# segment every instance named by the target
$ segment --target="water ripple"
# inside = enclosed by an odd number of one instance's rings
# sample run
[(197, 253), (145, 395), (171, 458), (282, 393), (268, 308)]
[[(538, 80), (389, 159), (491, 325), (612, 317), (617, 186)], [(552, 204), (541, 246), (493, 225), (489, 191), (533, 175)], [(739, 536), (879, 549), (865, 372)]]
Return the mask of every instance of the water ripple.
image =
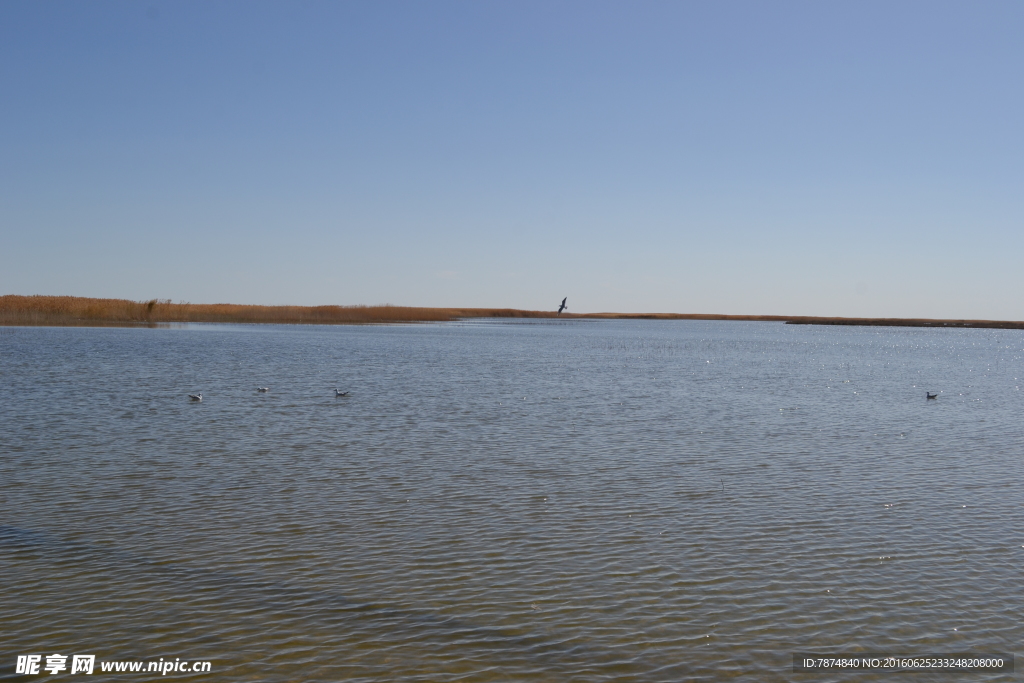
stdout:
[[(461, 324), (376, 328), (195, 326), (178, 329), (17, 329), (0, 337), (0, 419), (6, 430), (0, 445), (0, 623), (5, 625), (0, 667), (24, 653), (95, 653), (101, 659), (208, 658), (221, 678), (252, 680), (567, 681), (790, 680), (792, 651), (1011, 651), (1023, 633), (1014, 609), (1022, 590), (1021, 422), (1024, 337), (1019, 331), (834, 329), (757, 323), (621, 322), (574, 324)], [(352, 394), (335, 400), (332, 389), (343, 384)], [(201, 405), (186, 401), (194, 390), (205, 394)], [(944, 392), (926, 403), (924, 389)]]

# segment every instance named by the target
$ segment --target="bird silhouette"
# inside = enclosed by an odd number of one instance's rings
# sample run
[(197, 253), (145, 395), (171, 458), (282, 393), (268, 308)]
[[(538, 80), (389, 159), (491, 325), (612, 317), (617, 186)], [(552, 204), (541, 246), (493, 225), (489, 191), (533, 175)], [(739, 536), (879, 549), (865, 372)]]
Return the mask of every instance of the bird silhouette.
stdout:
[(937, 399), (938, 394), (936, 393), (934, 394), (926, 391), (926, 398), (929, 399)]
[(566, 302), (567, 298), (566, 296), (562, 301), (560, 307), (559, 305), (558, 314), (559, 316), (563, 310), (567, 308)]

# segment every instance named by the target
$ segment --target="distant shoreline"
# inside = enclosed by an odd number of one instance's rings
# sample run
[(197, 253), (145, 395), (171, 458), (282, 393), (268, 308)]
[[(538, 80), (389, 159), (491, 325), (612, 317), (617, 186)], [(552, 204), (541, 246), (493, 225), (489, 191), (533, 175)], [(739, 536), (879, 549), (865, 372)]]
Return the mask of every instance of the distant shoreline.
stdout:
[(514, 309), (468, 308), (432, 308), (393, 306), (256, 306), (229, 304), (206, 304), (172, 303), (168, 300), (137, 301), (64, 296), (32, 296), (0, 295), (0, 326), (138, 326), (196, 322), (221, 323), (312, 324), (370, 324), (424, 322), (445, 322), (477, 318), (531, 318), (761, 321), (811, 325), (832, 325), (967, 328), (1024, 329), (1024, 321), (954, 320), (911, 318), (859, 318), (804, 316), (646, 313), (563, 313), (560, 317), (553, 311), (533, 311)]

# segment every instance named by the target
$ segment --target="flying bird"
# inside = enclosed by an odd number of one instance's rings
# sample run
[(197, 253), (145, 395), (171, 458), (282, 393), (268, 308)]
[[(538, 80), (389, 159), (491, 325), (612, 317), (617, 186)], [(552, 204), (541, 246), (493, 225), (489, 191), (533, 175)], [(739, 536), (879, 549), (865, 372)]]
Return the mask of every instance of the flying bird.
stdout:
[(335, 394), (335, 397), (343, 397), (347, 396), (350, 392), (349, 391), (341, 392), (340, 390), (336, 389), (334, 390)]
[(201, 393), (197, 393), (199, 394), (189, 394), (190, 401), (194, 401), (201, 402), (203, 398)]
[(567, 298), (566, 296), (562, 301), (560, 306), (558, 310), (558, 315), (560, 315), (563, 310), (567, 308), (566, 302)]

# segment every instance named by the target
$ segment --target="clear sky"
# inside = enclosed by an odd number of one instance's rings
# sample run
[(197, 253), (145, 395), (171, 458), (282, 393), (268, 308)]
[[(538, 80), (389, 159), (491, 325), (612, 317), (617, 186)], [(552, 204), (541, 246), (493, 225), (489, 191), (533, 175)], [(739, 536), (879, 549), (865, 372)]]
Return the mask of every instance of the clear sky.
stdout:
[(1024, 319), (1024, 2), (560, 2), (556, 1), (376, 2), (72, 2), (6, 0), (0, 4), (0, 293), (272, 304), (364, 304), (552, 308), (567, 295), (571, 312), (640, 311)]

